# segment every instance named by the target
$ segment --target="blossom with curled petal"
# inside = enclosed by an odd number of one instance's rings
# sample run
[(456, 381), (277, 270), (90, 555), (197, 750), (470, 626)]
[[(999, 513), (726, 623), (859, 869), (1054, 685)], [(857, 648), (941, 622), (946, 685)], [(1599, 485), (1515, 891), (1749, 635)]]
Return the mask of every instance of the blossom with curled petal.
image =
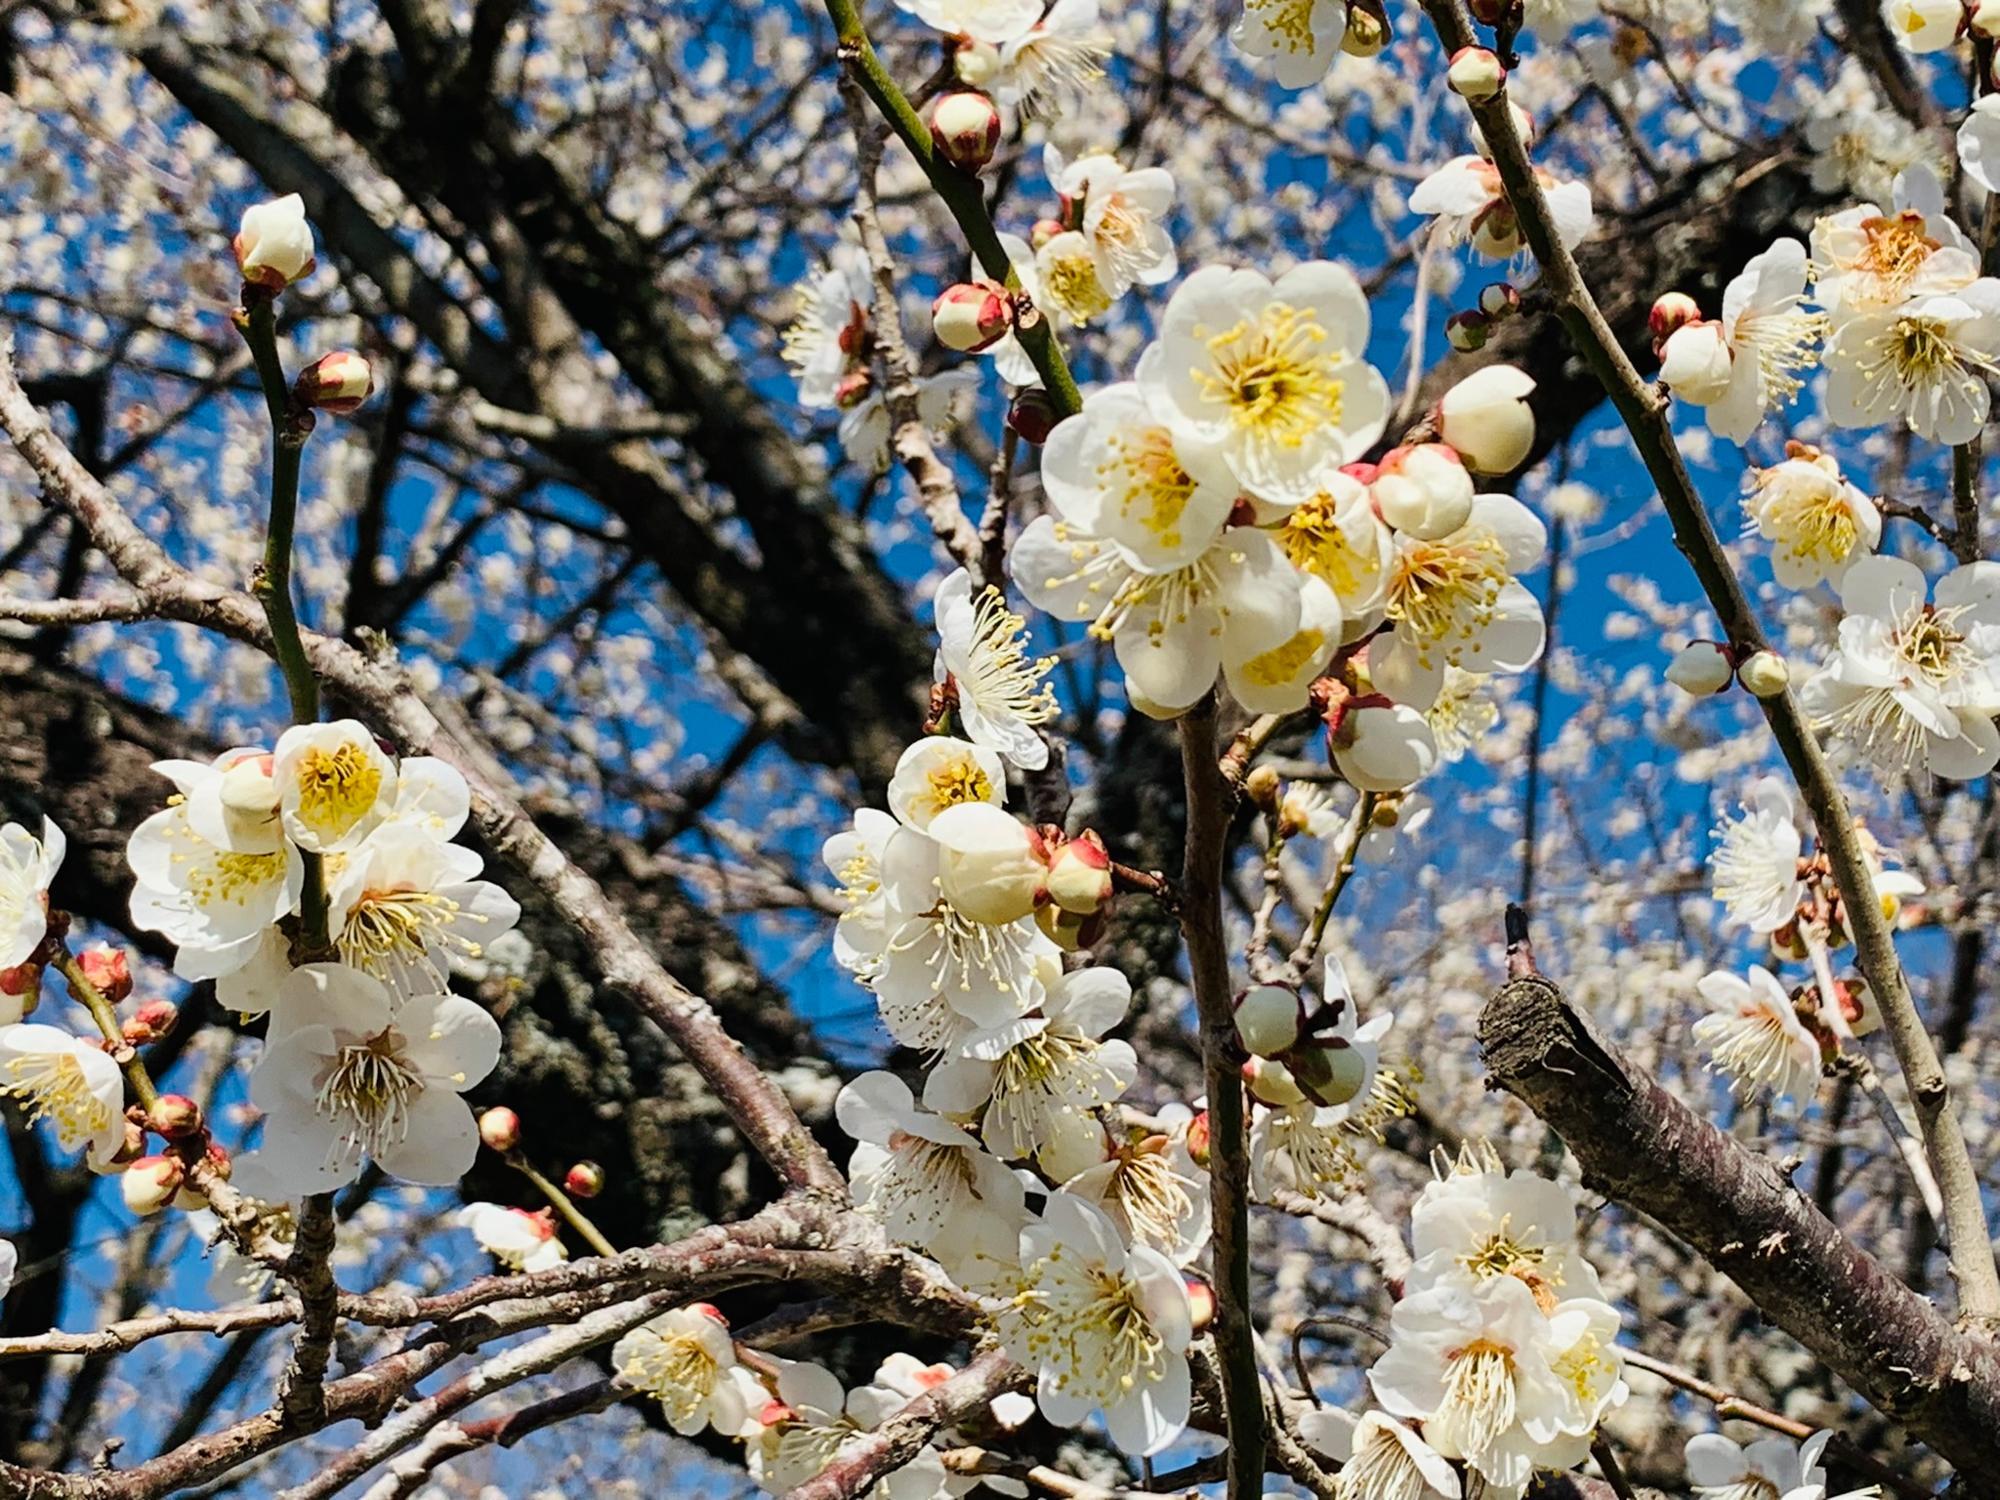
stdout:
[(1035, 727), (1057, 717), (1058, 706), (1051, 688), (1043, 681), (1056, 659), (1029, 655), (1022, 617), (1010, 612), (998, 588), (984, 587), (975, 592), (968, 571), (960, 567), (941, 581), (933, 599), (940, 644), (933, 669), (936, 682), (953, 684), (957, 717), (968, 740), (998, 753), (1024, 771), (1042, 770), (1048, 763), (1048, 746)]
[(613, 1348), (611, 1362), (621, 1381), (657, 1400), (674, 1431), (687, 1436), (710, 1428), (730, 1439), (757, 1432), (756, 1413), (765, 1405), (766, 1393), (753, 1374), (738, 1362), (727, 1325), (714, 1307), (699, 1303), (668, 1311), (623, 1335)]
[(0, 968), (9, 968), (27, 961), (40, 946), (47, 931), (47, 891), (65, 856), (67, 840), (51, 819), (44, 817), (39, 839), (18, 823), (9, 822), (0, 828)]
[(1106, 152), (1092, 152), (1067, 163), (1048, 146), (1044, 161), (1052, 184), (1062, 196), (1081, 205), (1077, 222), (1095, 263), (1099, 283), (1115, 298), (1134, 286), (1155, 286), (1171, 280), (1178, 270), (1177, 254), (1165, 222), (1174, 202), (1175, 184), (1171, 173), (1163, 167), (1128, 168)]
[(118, 1065), (101, 1049), (53, 1026), (32, 1023), (0, 1024), (0, 1097), (10, 1097), (19, 1103), (29, 1124), (46, 1122), (54, 1131), (58, 1145), (65, 1151), (84, 1150), (92, 1167), (106, 1170), (125, 1143), (124, 1080)]
[(1710, 972), (1696, 986), (1712, 1010), (1693, 1024), (1693, 1035), (1710, 1053), (1710, 1069), (1729, 1075), (1733, 1092), (1747, 1099), (1764, 1087), (1804, 1108), (1816, 1093), (1822, 1069), (1822, 1044), (1800, 1018), (1791, 997), (1776, 976), (1762, 966), (1752, 966), (1746, 978), (1724, 971)]
[(1428, 1500), (1434, 1496), (1460, 1500), (1462, 1489), (1458, 1473), (1449, 1461), (1429, 1446), (1412, 1428), (1381, 1412), (1372, 1410), (1359, 1417), (1329, 1405), (1303, 1412), (1299, 1419), (1300, 1436), (1317, 1451), (1336, 1460), (1342, 1466), (1333, 1483), (1337, 1500)]
[(1772, 567), (1779, 584), (1801, 590), (1827, 580), (1837, 586), (1853, 564), (1877, 549), (1883, 532), (1882, 514), (1875, 502), (1843, 476), (1836, 459), (1807, 445), (1792, 442), (1786, 459), (1770, 467), (1752, 471), (1753, 486), (1744, 503), (1747, 526), (1772, 544)]
[(1709, 429), (1741, 446), (1772, 410), (1792, 399), (1803, 386), (1802, 374), (1818, 363), (1817, 344), (1827, 327), (1827, 315), (1802, 309), (1808, 283), (1806, 246), (1785, 236), (1751, 259), (1725, 289), (1720, 320), (1691, 323), (1670, 334), (1662, 350), (1661, 378), (1680, 398), (1703, 407)]
[(567, 1262), (569, 1252), (557, 1233), (551, 1209), (531, 1211), (489, 1202), (471, 1202), (458, 1210), (456, 1221), (471, 1232), (481, 1248), (513, 1271), (534, 1272)]
[(1730, 919), (1759, 934), (1769, 934), (1793, 920), (1806, 893), (1798, 871), (1803, 842), (1797, 823), (1797, 802), (1787, 781), (1767, 775), (1754, 782), (1737, 818), (1726, 820), (1716, 828), (1717, 844), (1709, 859), (1713, 892)]

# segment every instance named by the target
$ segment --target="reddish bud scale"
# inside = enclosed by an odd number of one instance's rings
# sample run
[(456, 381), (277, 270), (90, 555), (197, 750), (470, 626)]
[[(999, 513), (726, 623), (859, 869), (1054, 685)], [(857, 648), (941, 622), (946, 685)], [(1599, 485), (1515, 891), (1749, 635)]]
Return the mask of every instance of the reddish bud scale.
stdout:
[(111, 1003), (121, 1002), (130, 995), (133, 983), (125, 950), (112, 948), (107, 945), (95, 945), (78, 955), (77, 963), (84, 976)]
[(13, 997), (32, 995), (38, 990), (42, 966), (31, 961), (0, 970), (0, 992)]
[(320, 409), (336, 415), (350, 414), (364, 403), (373, 392), (373, 374), (368, 361), (356, 352), (343, 350), (326, 354), (299, 374), (294, 387), (294, 397), (301, 406)]
[(205, 1123), (202, 1109), (197, 1102), (185, 1096), (176, 1094), (163, 1094), (156, 1099), (147, 1114), (147, 1127), (169, 1141), (179, 1141), (193, 1137), (203, 1130)]
[(161, 999), (141, 1003), (130, 1018), (123, 1023), (123, 1039), (132, 1046), (147, 1045), (163, 1039), (172, 1032), (178, 1020), (178, 1008), (172, 1003)]
[(1007, 426), (1021, 439), (1033, 446), (1043, 445), (1061, 419), (1060, 414), (1046, 392), (1039, 387), (1032, 387), (1015, 396), (1007, 415)]
[(958, 352), (977, 352), (990, 347), (1007, 335), (1013, 324), (1012, 298), (1007, 289), (996, 282), (984, 280), (950, 285), (934, 301), (932, 309), (933, 328), (940, 342)]
[(571, 1166), (565, 1176), (564, 1183), (565, 1191), (574, 1198), (585, 1199), (595, 1198), (603, 1189), (606, 1180), (604, 1170), (594, 1161), (584, 1161)]

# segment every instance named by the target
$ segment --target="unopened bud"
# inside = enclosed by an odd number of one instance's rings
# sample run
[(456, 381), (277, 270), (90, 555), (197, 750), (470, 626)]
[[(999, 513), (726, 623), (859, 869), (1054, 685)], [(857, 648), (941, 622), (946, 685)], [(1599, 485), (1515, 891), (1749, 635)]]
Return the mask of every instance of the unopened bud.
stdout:
[(1789, 667), (1783, 658), (1771, 650), (1761, 650), (1754, 653), (1740, 665), (1737, 671), (1738, 680), (1754, 696), (1760, 699), (1772, 698), (1784, 692), (1790, 681)]
[(1691, 695), (1699, 697), (1718, 693), (1728, 686), (1733, 674), (1732, 662), (1725, 647), (1714, 641), (1698, 640), (1681, 649), (1665, 671), (1667, 680)]
[(1080, 914), (1068, 911), (1050, 901), (1035, 908), (1034, 917), (1038, 928), (1065, 952), (1075, 952), (1092, 945), (1101, 934), (1104, 924), (1103, 913)]
[(1380, 54), (1387, 46), (1391, 38), (1391, 29), (1381, 0), (1350, 0), (1341, 47), (1346, 54), (1363, 58), (1371, 58)]
[(1197, 1165), (1205, 1168), (1209, 1165), (1211, 1146), (1211, 1124), (1209, 1111), (1201, 1110), (1189, 1123), (1185, 1137), (1185, 1144), (1190, 1156)]
[(296, 193), (250, 207), (244, 213), (232, 245), (244, 282), (276, 292), (309, 274), (314, 267), (312, 231), (306, 217), (302, 198)]
[(1471, 46), (1459, 49), (1451, 58), (1447, 72), (1448, 87), (1472, 102), (1483, 102), (1496, 96), (1504, 85), (1507, 72), (1494, 52), (1483, 47)]
[(1269, 815), (1277, 810), (1281, 779), (1277, 771), (1269, 765), (1260, 765), (1251, 769), (1243, 780), (1244, 795), (1257, 807)]
[(954, 71), (961, 82), (973, 88), (983, 88), (993, 80), (1001, 68), (1001, 57), (998, 47), (991, 43), (968, 38), (961, 38), (953, 58)]
[(1257, 1100), (1274, 1108), (1286, 1108), (1303, 1103), (1307, 1097), (1298, 1086), (1286, 1064), (1252, 1055), (1243, 1066), (1242, 1072), (1246, 1085)]
[(1214, 1289), (1204, 1277), (1190, 1273), (1183, 1276), (1190, 1308), (1192, 1332), (1199, 1334), (1208, 1328), (1214, 1321), (1217, 1305)]
[(1246, 1051), (1256, 1057), (1269, 1058), (1289, 1050), (1297, 1041), (1304, 1023), (1304, 1010), (1300, 994), (1292, 987), (1276, 984), (1257, 984), (1240, 993), (1235, 1001), (1234, 1018), (1238, 1038)]
[(1491, 319), (1497, 321), (1514, 315), (1519, 311), (1522, 299), (1519, 290), (1506, 280), (1489, 284), (1481, 289), (1478, 300), (1479, 310)]
[(1110, 898), (1113, 890), (1110, 856), (1101, 838), (1095, 831), (1088, 830), (1066, 841), (1049, 858), (1046, 892), (1051, 902), (1065, 910), (1081, 916), (1098, 912)]
[(966, 173), (977, 173), (991, 161), (1001, 135), (1002, 123), (998, 108), (985, 94), (969, 90), (944, 93), (933, 106), (930, 118), (931, 137), (936, 151), (949, 163)]
[(1033, 446), (1044, 444), (1062, 417), (1045, 390), (1036, 386), (1020, 391), (1010, 404), (1006, 419), (1007, 425), (1022, 440)]
[(179, 1157), (168, 1155), (145, 1156), (129, 1165), (121, 1175), (121, 1194), (126, 1208), (136, 1216), (145, 1217), (160, 1211), (173, 1201), (182, 1188), (186, 1169)]
[(147, 1111), (147, 1127), (169, 1141), (178, 1141), (194, 1136), (204, 1128), (203, 1112), (199, 1104), (187, 1096), (176, 1094), (159, 1095)]
[(85, 979), (112, 1003), (120, 1002), (130, 995), (133, 983), (125, 950), (100, 944), (86, 949), (78, 955), (77, 961)]
[(1345, 1045), (1323, 1047), (1313, 1046), (1302, 1048), (1289, 1059), (1288, 1064), (1294, 1081), (1304, 1094), (1319, 1105), (1331, 1107), (1351, 1102), (1368, 1082), (1369, 1062), (1356, 1048)]
[(0, 993), (16, 998), (33, 994), (38, 988), (42, 966), (32, 961), (0, 969)]
[(374, 386), (372, 369), (364, 357), (354, 351), (340, 350), (323, 355), (299, 374), (294, 387), (294, 398), (298, 404), (338, 415), (347, 415), (358, 409), (372, 394)]
[(1656, 353), (1674, 332), (1701, 319), (1700, 308), (1692, 297), (1682, 292), (1669, 292), (1658, 298), (1650, 310), (1648, 323)]
[(478, 1119), (478, 1129), (482, 1142), (490, 1149), (502, 1152), (514, 1150), (519, 1145), (521, 1137), (521, 1122), (516, 1112), (504, 1106), (496, 1106), (483, 1111)]
[(603, 1168), (593, 1161), (582, 1161), (570, 1167), (564, 1178), (564, 1188), (573, 1198), (590, 1199), (596, 1197), (603, 1189), (606, 1180)]
[(178, 1020), (178, 1008), (171, 1002), (163, 1000), (150, 1000), (140, 1004), (131, 1017), (123, 1023), (123, 1039), (132, 1046), (148, 1045), (163, 1039), (172, 1032)]
[(1473, 352), (1485, 346), (1492, 334), (1492, 319), (1483, 312), (1476, 310), (1462, 310), (1451, 314), (1446, 320), (1445, 331), (1448, 343), (1457, 352)]
[(1045, 218), (1035, 222), (1030, 231), (1029, 242), (1032, 249), (1038, 252), (1057, 237), (1069, 231), (1065, 225), (1058, 220)]
[(975, 352), (988, 348), (1007, 335), (1012, 326), (1012, 300), (1005, 287), (990, 281), (949, 285), (934, 301), (932, 310), (933, 328), (940, 342), (958, 352)]

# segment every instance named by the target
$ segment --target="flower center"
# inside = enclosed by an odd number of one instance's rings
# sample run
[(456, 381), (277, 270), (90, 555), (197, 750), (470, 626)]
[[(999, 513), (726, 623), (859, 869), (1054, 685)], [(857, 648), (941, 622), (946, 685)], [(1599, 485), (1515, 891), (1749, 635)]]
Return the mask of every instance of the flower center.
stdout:
[(1504, 549), (1492, 533), (1484, 530), (1438, 542), (1408, 541), (1399, 548), (1388, 586), (1387, 616), (1423, 645), (1469, 640), (1492, 619), (1496, 602), (1509, 577)]
[(1780, 483), (1767, 489), (1763, 507), (1767, 526), (1793, 557), (1836, 563), (1852, 553), (1860, 533), (1840, 483)]
[(1121, 517), (1142, 527), (1164, 549), (1177, 549), (1183, 544), (1182, 519), (1197, 488), (1196, 481), (1180, 463), (1166, 428), (1150, 427), (1135, 433), (1122, 432), (1113, 436), (1107, 445), (1107, 456), (1097, 465), (1097, 474)]
[(1393, 1433), (1384, 1428), (1371, 1426), (1349, 1462), (1335, 1479), (1335, 1491), (1341, 1500), (1420, 1500), (1430, 1488), (1422, 1473)]
[(1934, 684), (1943, 685), (1959, 671), (1966, 636), (1954, 628), (1957, 611), (1926, 604), (1912, 611), (1897, 631), (1896, 642), (1897, 651), (1909, 665)]
[(1094, 261), (1086, 249), (1079, 247), (1074, 251), (1050, 257), (1039, 269), (1044, 288), (1055, 306), (1079, 324), (1086, 323), (1108, 311), (1113, 304), (1113, 299), (1100, 282)]
[(1877, 284), (1876, 294), (1880, 301), (1899, 301), (1925, 263), (1942, 245), (1926, 233), (1923, 215), (1909, 210), (1899, 214), (1869, 218), (1860, 225), (1867, 242), (1849, 268), (1871, 276)]
[(1249, 7), (1256, 13), (1269, 39), (1291, 53), (1310, 52), (1314, 46), (1310, 20), (1313, 5), (1312, 0), (1248, 0)]
[(1489, 1339), (1482, 1338), (1450, 1354), (1443, 1401), (1433, 1419), (1448, 1442), (1467, 1455), (1475, 1459), (1515, 1422), (1516, 1406), (1513, 1351)]
[(1930, 383), (1943, 374), (1957, 367), (1960, 358), (1948, 325), (1937, 319), (1911, 316), (1898, 319), (1884, 337), (1884, 353), (1900, 382), (1907, 388)]
[(1511, 1215), (1503, 1217), (1498, 1229), (1477, 1243), (1474, 1248), (1458, 1257), (1458, 1263), (1475, 1278), (1517, 1274), (1525, 1270), (1540, 1274), (1548, 1256), (1548, 1247), (1515, 1238), (1511, 1233)]
[(880, 869), (874, 856), (864, 850), (855, 854), (844, 862), (837, 876), (840, 886), (837, 896), (849, 910), (860, 907), (880, 892)]
[(1032, 658), (1028, 654), (1024, 618), (1008, 609), (998, 588), (984, 588), (975, 602), (973, 636), (965, 673), (959, 678), (960, 691), (987, 713), (1016, 718), (1028, 724), (1040, 724), (1055, 717), (1060, 708), (1051, 688), (1041, 681), (1054, 665), (1055, 657)]
[[(425, 961), (432, 943), (447, 946), (470, 958), (479, 956), (481, 945), (451, 931), (454, 925), (465, 913), (458, 902), (437, 891), (418, 889), (394, 889), (365, 891), (347, 917), (336, 943), (342, 961), (380, 977), (412, 960)], [(487, 921), (486, 916), (473, 914), (476, 921)], [(440, 978), (435, 965), (427, 965)]]
[(690, 1423), (712, 1394), (719, 1368), (698, 1340), (682, 1333), (657, 1337), (627, 1359), (619, 1373), (634, 1386), (655, 1398), (672, 1421)]
[(1109, 1198), (1122, 1208), (1136, 1239), (1162, 1251), (1176, 1246), (1181, 1227), (1195, 1207), (1185, 1184), (1162, 1153), (1149, 1151), (1125, 1154), (1112, 1176)]
[(205, 846), (190, 832), (190, 841), (197, 844), (197, 853), (176, 855), (176, 862), (186, 861), (185, 886), (195, 906), (204, 908), (217, 903), (247, 904), (283, 878), (287, 858), (281, 850), (262, 854), (225, 851)]
[(1208, 340), (1213, 369), (1193, 371), (1207, 401), (1225, 407), (1237, 429), (1255, 442), (1296, 449), (1321, 430), (1338, 426), (1342, 415), (1344, 384), (1336, 375), (1342, 351), (1327, 348), (1328, 334), (1309, 311), (1274, 302), (1268, 305), (1255, 323), (1245, 320)]
[(1057, 1246), (1038, 1264), (1022, 1268), (1023, 1288), (1014, 1300), (1025, 1324), (1025, 1341), (1034, 1361), (1053, 1374), (1056, 1387), (1098, 1405), (1113, 1403), (1140, 1383), (1159, 1380), (1165, 1371), (1165, 1346), (1150, 1321), (1138, 1283), (1131, 1275), (1100, 1265), (1079, 1263), (1065, 1246)]
[(1053, 97), (1081, 92), (1104, 75), (1100, 63), (1110, 50), (1109, 39), (1103, 32), (1065, 33), (1039, 25), (1015, 47), (1011, 63), (1021, 94), (1021, 112), (1029, 118), (1038, 115), (1044, 102)]
[(1766, 383), (1765, 402), (1768, 408), (1791, 400), (1803, 386), (1802, 372), (1817, 364), (1816, 345), (1829, 324), (1825, 314), (1799, 311), (1797, 298), (1792, 298), (1783, 306), (1739, 317), (1733, 338), (1737, 346), (1754, 354)]
[(423, 1090), (423, 1079), (405, 1058), (406, 1039), (392, 1026), (364, 1041), (344, 1045), (324, 1068), (316, 1099), (320, 1114), (350, 1122), (347, 1130), (334, 1149), (351, 1154), (363, 1147), (374, 1153), (382, 1144), (407, 1137), (410, 1107)]
[(993, 800), (993, 787), (987, 774), (975, 759), (967, 757), (947, 762), (931, 770), (927, 776), (933, 814), (954, 806)]
[(1337, 519), (1337, 502), (1323, 490), (1293, 510), (1276, 536), (1292, 564), (1321, 578), (1344, 602), (1367, 589), (1382, 570), (1379, 557), (1372, 551), (1359, 550)]
[(357, 745), (349, 743), (329, 751), (313, 747), (302, 756), (297, 773), (298, 817), (308, 826), (324, 834), (337, 835), (346, 832), (375, 805), (383, 777), (377, 764)]
[(47, 1118), (54, 1127), (60, 1144), (66, 1151), (75, 1149), (114, 1123), (113, 1109), (93, 1092), (81, 1064), (74, 1056), (57, 1052), (16, 1056), (0, 1067), (0, 1094), (21, 1100), (29, 1126)]

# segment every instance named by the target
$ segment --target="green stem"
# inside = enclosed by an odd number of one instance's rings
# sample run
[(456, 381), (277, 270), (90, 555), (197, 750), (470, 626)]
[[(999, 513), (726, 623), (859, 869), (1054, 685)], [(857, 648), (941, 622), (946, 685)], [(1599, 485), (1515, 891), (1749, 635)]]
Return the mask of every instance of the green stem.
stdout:
[[(297, 617), (292, 578), (299, 485), (303, 448), (312, 427), (312, 413), (295, 407), (278, 348), (274, 302), (264, 297), (237, 314), (235, 321), (252, 354), (269, 415), (274, 439), (269, 515), (264, 556), (252, 589), (264, 609), (272, 637), (272, 652), (286, 684), (294, 724), (316, 723), (320, 715), (320, 690), (306, 652)], [(302, 850), (302, 876), (300, 954), (310, 962), (332, 957), (336, 951), (330, 937), (324, 863), (319, 853)]]
[(143, 1061), (125, 1040), (123, 1028), (113, 1004), (88, 978), (66, 944), (56, 945), (50, 963), (66, 980), (73, 994), (90, 1012), (102, 1035), (112, 1046), (112, 1056), (119, 1062), (134, 1095), (140, 1104), (150, 1110), (159, 1097), (158, 1091)]
[(518, 1153), (509, 1153), (506, 1158), (508, 1164), (524, 1175), (548, 1200), (570, 1226), (601, 1256), (614, 1257), (620, 1252), (597, 1227), (578, 1207), (565, 1190), (542, 1174)]
[[(856, 0), (824, 0), (836, 30), (842, 64), (849, 71), (917, 161), (959, 227), (985, 275), (1017, 292), (1023, 289), (987, 209), (979, 179), (959, 169), (936, 152), (928, 125), (889, 73), (868, 38)], [(1051, 400), (1065, 417), (1079, 412), (1082, 400), (1045, 311), (1042, 315), (1017, 326), (1016, 333)]]

